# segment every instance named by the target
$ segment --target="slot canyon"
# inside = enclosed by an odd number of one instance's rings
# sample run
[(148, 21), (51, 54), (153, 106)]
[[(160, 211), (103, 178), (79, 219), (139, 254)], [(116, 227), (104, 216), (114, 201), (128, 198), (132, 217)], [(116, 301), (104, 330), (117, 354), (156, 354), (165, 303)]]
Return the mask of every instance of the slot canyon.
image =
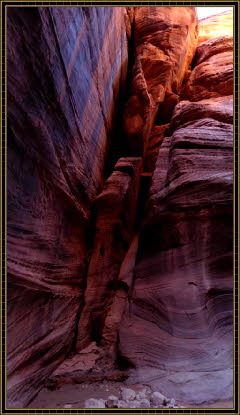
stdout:
[(86, 400), (92, 399), (92, 408), (109, 408), (206, 407), (220, 401), (232, 406), (233, 392), (233, 12), (229, 11), (198, 20), (196, 7), (10, 7), (7, 16), (7, 100), (8, 107), (7, 168), (7, 408), (83, 408)]

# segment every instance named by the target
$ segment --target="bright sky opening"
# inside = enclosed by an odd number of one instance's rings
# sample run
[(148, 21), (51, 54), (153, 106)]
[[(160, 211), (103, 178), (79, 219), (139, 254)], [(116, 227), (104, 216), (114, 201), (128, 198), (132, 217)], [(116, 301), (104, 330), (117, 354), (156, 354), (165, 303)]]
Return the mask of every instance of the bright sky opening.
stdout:
[(218, 14), (232, 9), (232, 7), (197, 7), (197, 11), (199, 20), (203, 19), (204, 18), (209, 16)]

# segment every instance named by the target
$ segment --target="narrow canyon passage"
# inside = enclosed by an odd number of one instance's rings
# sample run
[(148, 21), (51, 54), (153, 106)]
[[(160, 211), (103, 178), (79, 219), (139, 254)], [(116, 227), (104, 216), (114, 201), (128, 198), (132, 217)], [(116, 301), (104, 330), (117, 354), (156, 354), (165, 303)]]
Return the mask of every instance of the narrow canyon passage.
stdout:
[(107, 388), (120, 398), (116, 407), (162, 407), (154, 399), (126, 402), (118, 396), (121, 385), (137, 390), (140, 386), (176, 400), (179, 406), (211, 404), (224, 400), (229, 407), (233, 394), (233, 266), (233, 19), (231, 10), (199, 21), (195, 7), (40, 7), (36, 8), (11, 8), (8, 17), (8, 184), (8, 408), (62, 407), (63, 403), (56, 391), (72, 395), (71, 407), (77, 407), (94, 394), (105, 402)]

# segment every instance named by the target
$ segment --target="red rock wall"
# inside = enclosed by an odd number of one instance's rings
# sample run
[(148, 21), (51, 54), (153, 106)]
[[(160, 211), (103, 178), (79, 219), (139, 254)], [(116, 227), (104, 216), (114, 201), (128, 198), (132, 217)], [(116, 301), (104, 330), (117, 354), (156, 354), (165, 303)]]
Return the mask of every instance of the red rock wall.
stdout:
[[(197, 47), (198, 25), (195, 7), (159, 7), (107, 8), (67, 8), (11, 9), (8, 20), (8, 123), (9, 130), (8, 141), (8, 370), (9, 406), (22, 407), (29, 402), (52, 372), (51, 385), (74, 381), (74, 371), (78, 371), (78, 379), (106, 379), (120, 371), (123, 363), (130, 383), (140, 382), (177, 399), (194, 403), (232, 397), (232, 140), (233, 136), (232, 73), (232, 38), (228, 35), (215, 38), (211, 35)], [(124, 114), (125, 137), (120, 137), (124, 156), (116, 164), (113, 172), (104, 184), (106, 165), (110, 144), (118, 140), (113, 131), (127, 73), (127, 37), (132, 37), (135, 54), (135, 61)], [(63, 361), (71, 349), (76, 353)], [(204, 33), (213, 33), (205, 26)]]
[(8, 407), (25, 406), (39, 389), (43, 382), (62, 360), (72, 345), (77, 322), (76, 317), (81, 305), (88, 260), (87, 232), (90, 216), (90, 209), (104, 182), (105, 165), (109, 150), (118, 104), (124, 92), (128, 55), (124, 8), (9, 8), (8, 13), (8, 239)]
[(131, 155), (145, 155), (149, 136), (152, 127), (159, 109), (162, 113), (161, 103), (165, 110), (165, 117), (172, 111), (179, 99), (179, 95), (184, 77), (188, 74), (190, 65), (196, 48), (198, 31), (196, 9), (189, 7), (136, 7), (134, 17), (134, 33), (135, 63), (133, 69), (133, 79), (131, 87), (131, 95), (126, 105), (124, 116), (124, 125), (126, 137), (126, 145)]
[(93, 341), (100, 343), (104, 329), (106, 317), (113, 301), (114, 295), (118, 288), (118, 277), (121, 264), (128, 250), (133, 235), (138, 197), (139, 184), (142, 167), (142, 157), (134, 158), (121, 158), (117, 163), (111, 176), (108, 178), (102, 191), (96, 199), (96, 222), (95, 235), (92, 253), (87, 276), (87, 285), (84, 297), (84, 306), (80, 318), (78, 332), (77, 351), (79, 351)]
[(135, 367), (131, 372), (129, 383), (138, 382), (151, 385), (154, 389), (185, 402), (198, 403), (231, 398), (233, 393), (233, 343), (232, 311), (233, 267), (233, 193), (233, 85), (232, 40), (228, 35), (213, 39), (208, 39), (199, 45), (196, 51), (195, 66), (182, 93), (183, 100), (175, 108), (168, 130), (160, 149), (152, 179), (145, 217), (139, 237), (139, 245), (135, 267), (132, 294), (121, 322), (119, 354)]

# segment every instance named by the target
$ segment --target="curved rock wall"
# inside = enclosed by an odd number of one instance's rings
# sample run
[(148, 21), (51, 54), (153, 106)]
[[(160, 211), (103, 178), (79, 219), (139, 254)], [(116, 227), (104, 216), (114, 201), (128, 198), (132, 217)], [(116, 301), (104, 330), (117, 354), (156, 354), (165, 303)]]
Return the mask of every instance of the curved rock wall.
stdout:
[(233, 393), (233, 343), (232, 313), (233, 309), (232, 293), (233, 285), (233, 217), (233, 95), (232, 37), (225, 36), (218, 38), (208, 39), (197, 47), (195, 66), (181, 95), (183, 99), (175, 108), (168, 130), (159, 152), (150, 188), (150, 194), (140, 235), (131, 296), (120, 326), (119, 354), (134, 367), (128, 383), (138, 382), (151, 385), (155, 389), (185, 402), (198, 403), (231, 398)]
[(128, 55), (124, 8), (84, 8), (36, 8), (8, 8), (8, 238), (7, 242), (8, 270), (8, 407), (24, 407), (39, 389), (43, 382), (63, 359), (72, 344), (85, 283), (88, 258), (87, 233), (92, 203), (103, 186), (105, 166), (117, 111), (124, 92)]
[(182, 95), (183, 98), (192, 101), (196, 101), (233, 94), (233, 38), (228, 36), (222, 36), (215, 39), (209, 39), (204, 42), (197, 48), (195, 64), (196, 65), (191, 74), (185, 89)]

